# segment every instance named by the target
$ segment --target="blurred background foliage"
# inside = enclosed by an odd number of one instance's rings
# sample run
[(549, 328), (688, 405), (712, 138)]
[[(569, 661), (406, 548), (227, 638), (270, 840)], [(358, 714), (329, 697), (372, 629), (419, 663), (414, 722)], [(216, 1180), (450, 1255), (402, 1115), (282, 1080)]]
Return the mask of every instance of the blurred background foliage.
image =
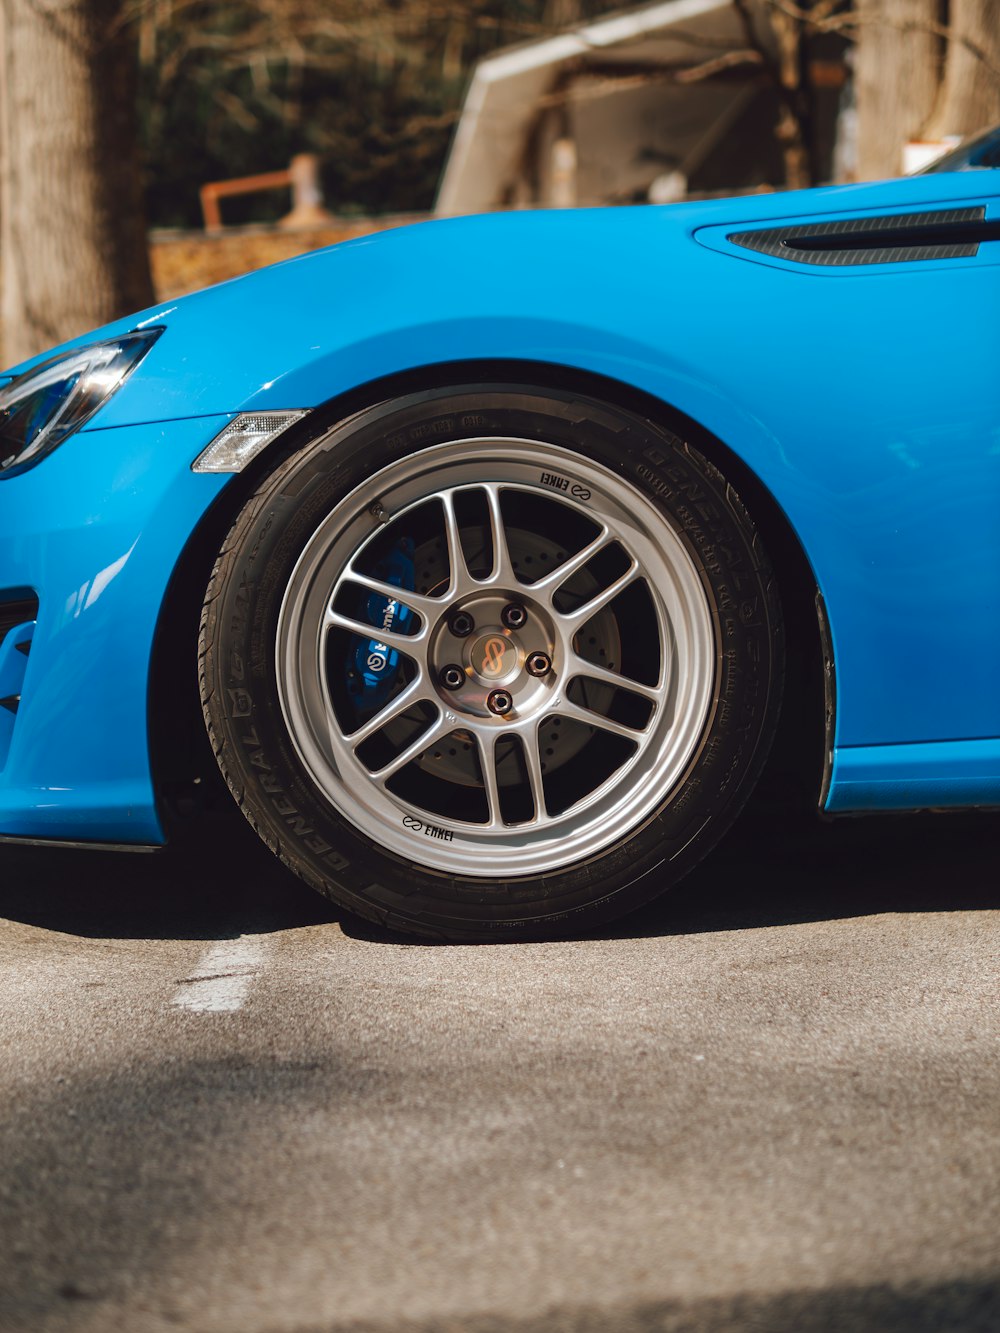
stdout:
[[(321, 158), (325, 201), (333, 212), (378, 214), (430, 209), (465, 86), (475, 61), (495, 48), (546, 35), (576, 21), (621, 7), (610, 0), (472, 0), (457, 5), (438, 0), (278, 0), (143, 0), (137, 12), (140, 47), (140, 136), (146, 170), (146, 199), (150, 225), (162, 227), (200, 227), (198, 184), (283, 168), (296, 152), (314, 152)], [(231, 223), (273, 220), (288, 208), (286, 198), (265, 194), (227, 201), (226, 218)]]

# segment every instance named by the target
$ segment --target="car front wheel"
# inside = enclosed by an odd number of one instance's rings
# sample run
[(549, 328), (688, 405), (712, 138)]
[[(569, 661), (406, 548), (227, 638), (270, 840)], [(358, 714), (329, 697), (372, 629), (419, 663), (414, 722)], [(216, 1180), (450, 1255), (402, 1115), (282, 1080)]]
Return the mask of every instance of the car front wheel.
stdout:
[(664, 890), (703, 855), (735, 817), (762, 762), (776, 722), (782, 668), (780, 615), (769, 568), (748, 515), (722, 475), (695, 449), (648, 419), (572, 393), (480, 384), (381, 404), (333, 428), (271, 473), (239, 515), (217, 564), (204, 606), (201, 641), (203, 705), (219, 764), (244, 812), (267, 843), (305, 880), (349, 910), (404, 931), (452, 939), (535, 938), (574, 932), (633, 909)]

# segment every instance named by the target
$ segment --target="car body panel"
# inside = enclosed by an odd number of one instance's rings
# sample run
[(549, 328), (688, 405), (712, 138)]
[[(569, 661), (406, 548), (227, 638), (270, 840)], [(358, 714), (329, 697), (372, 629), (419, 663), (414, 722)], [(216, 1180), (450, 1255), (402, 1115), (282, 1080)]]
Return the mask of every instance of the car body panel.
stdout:
[(149, 699), (149, 665), (160, 606), (179, 554), (196, 522), (231, 477), (191, 473), (190, 460), (230, 418), (216, 417), (73, 436), (35, 468), (0, 485), (0, 586), (7, 584), (9, 570), (21, 570), (39, 598), (39, 612), (5, 764), (0, 769), (0, 833), (17, 836), (136, 843), (163, 842), (150, 771), (147, 718), (150, 707), (169, 707), (176, 701)]
[[(402, 372), (453, 364), (460, 379), (480, 362), (571, 368), (639, 390), (693, 419), (741, 459), (773, 496), (798, 536), (825, 602), (836, 666), (836, 755), (827, 802), (829, 810), (1000, 802), (1000, 783), (981, 753), (1000, 735), (1000, 696), (993, 685), (1000, 648), (1000, 320), (1000, 242), (983, 243), (974, 257), (818, 270), (739, 249), (730, 233), (777, 224), (969, 206), (1000, 212), (996, 172), (967, 172), (875, 184), (656, 208), (523, 213), (434, 222), (361, 239), (284, 263), (109, 326), (100, 336), (157, 323), (167, 328), (136, 373), (81, 432), (25, 475), (0, 481), (0, 587), (36, 586), (43, 605), (29, 667), (39, 692), (27, 689), (9, 762), (0, 776), (0, 833), (139, 841), (160, 839), (145, 743), (148, 651), (166, 584), (188, 536), (228, 479), (192, 476), (189, 465), (224, 422), (240, 411), (308, 409)], [(69, 599), (124, 556), (126, 564), (70, 633)], [(102, 715), (75, 740), (81, 698)], [(89, 746), (101, 730), (115, 739), (95, 761)], [(102, 673), (106, 653), (115, 657), (114, 689)], [(58, 665), (65, 651), (78, 657), (75, 674)], [(25, 506), (37, 515), (32, 531), (23, 531)], [(125, 648), (123, 624), (138, 631)]]
[(943, 805), (957, 807), (996, 806), (1000, 789), (1000, 739), (863, 747), (841, 747), (834, 752), (831, 792), (825, 807), (828, 813), (925, 808)]

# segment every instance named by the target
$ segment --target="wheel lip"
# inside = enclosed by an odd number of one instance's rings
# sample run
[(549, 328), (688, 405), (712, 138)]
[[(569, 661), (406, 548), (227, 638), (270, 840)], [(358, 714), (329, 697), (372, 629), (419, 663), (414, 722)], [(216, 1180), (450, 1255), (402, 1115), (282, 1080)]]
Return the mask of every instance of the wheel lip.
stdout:
[[(353, 826), (383, 849), (426, 871), (479, 881), (524, 879), (560, 872), (612, 849), (681, 789), (714, 712), (717, 662), (717, 625), (699, 568), (670, 519), (643, 491), (596, 460), (556, 444), (512, 436), (472, 436), (431, 445), (386, 465), (339, 500), (310, 535), (290, 575), (279, 610), (275, 665), (281, 711), (291, 743), (322, 798)], [(536, 475), (552, 466), (587, 484), (588, 498), (601, 497), (625, 524), (626, 534), (616, 527), (612, 533), (628, 550), (653, 544), (669, 575), (663, 584), (650, 577), (646, 562), (641, 568), (660, 621), (661, 636), (684, 660), (683, 676), (671, 690), (680, 720), (662, 748), (646, 743), (581, 802), (540, 830), (525, 824), (492, 829), (451, 819), (443, 830), (432, 813), (409, 804), (376, 784), (355, 759), (355, 773), (343, 772), (325, 745), (315, 717), (307, 717), (302, 707), (303, 671), (320, 683), (330, 720), (333, 712), (323, 679), (323, 634), (317, 634), (313, 652), (296, 652), (303, 615), (317, 600), (317, 585), (324, 566), (351, 531), (367, 520), (365, 538), (346, 552), (350, 560), (373, 533), (372, 505), (387, 495), (426, 479), (425, 499), (442, 492), (441, 470), (480, 467), (490, 464), (502, 468), (529, 468)], [(535, 484), (529, 488), (579, 508), (593, 519), (607, 522), (606, 514)], [(480, 475), (451, 485), (504, 484), (509, 478)], [(631, 800), (614, 799), (613, 793), (628, 783)], [(321, 600), (331, 601), (336, 579)], [(496, 731), (502, 733), (504, 718), (496, 718)], [(530, 598), (531, 585), (521, 585), (523, 595)], [(351, 782), (363, 774), (368, 784)]]

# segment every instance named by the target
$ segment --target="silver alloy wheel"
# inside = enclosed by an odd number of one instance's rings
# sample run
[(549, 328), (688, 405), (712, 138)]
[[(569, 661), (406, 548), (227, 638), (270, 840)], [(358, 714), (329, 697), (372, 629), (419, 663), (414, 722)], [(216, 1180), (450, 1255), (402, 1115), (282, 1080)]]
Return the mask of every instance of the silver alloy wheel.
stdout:
[[(544, 875), (600, 853), (632, 832), (677, 789), (704, 736), (713, 700), (715, 648), (712, 613), (697, 569), (674, 529), (657, 507), (630, 483), (584, 456), (532, 439), (474, 438), (433, 446), (400, 459), (359, 485), (325, 517), (306, 545), (286, 589), (279, 616), (276, 664), (282, 714), (298, 755), (316, 786), (340, 813), (382, 847), (429, 870), (476, 879)], [(424, 533), (410, 586), (378, 572), (377, 551), (403, 548), (417, 529)], [(358, 648), (374, 673), (395, 665), (391, 685), (354, 713)]]

